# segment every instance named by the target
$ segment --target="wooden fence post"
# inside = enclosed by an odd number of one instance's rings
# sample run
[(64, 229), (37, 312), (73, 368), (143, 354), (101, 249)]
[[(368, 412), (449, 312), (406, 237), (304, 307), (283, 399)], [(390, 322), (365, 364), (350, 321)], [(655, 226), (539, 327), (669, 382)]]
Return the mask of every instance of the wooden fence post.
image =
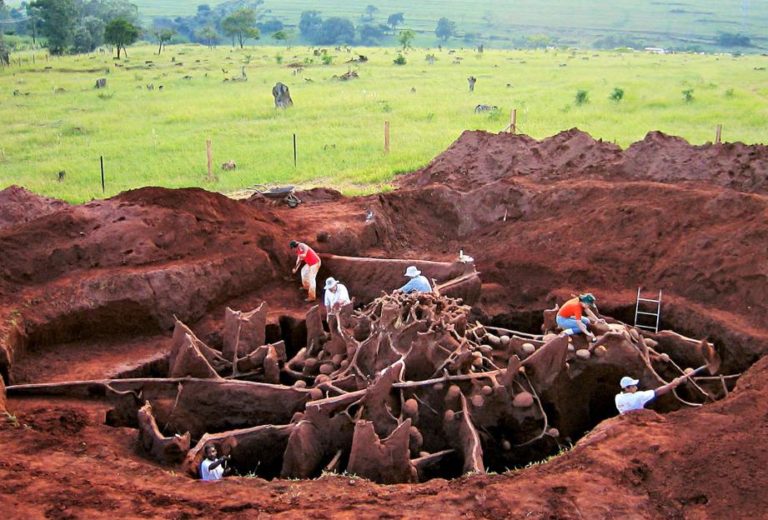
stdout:
[(100, 162), (101, 178), (102, 192), (105, 193), (105, 180), (104, 163), (103, 156), (100, 156)]
[(208, 177), (208, 181), (213, 181), (213, 172), (212, 168), (213, 164), (212, 149), (212, 142), (209, 138), (206, 141), (207, 165)]
[(297, 165), (297, 142), (296, 135), (294, 132), (293, 137), (293, 156), (294, 166), (296, 169)]
[(385, 120), (384, 125), (384, 151), (387, 155), (388, 154), (390, 150), (390, 122)]
[(715, 144), (719, 144), (721, 143), (722, 125), (723, 124), (718, 124), (716, 128), (716, 131)]

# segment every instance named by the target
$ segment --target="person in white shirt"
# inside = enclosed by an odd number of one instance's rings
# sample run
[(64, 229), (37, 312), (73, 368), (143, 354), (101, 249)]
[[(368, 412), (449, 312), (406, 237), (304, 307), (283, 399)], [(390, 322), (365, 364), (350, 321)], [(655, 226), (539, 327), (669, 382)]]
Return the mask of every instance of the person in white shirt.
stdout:
[(679, 377), (667, 384), (653, 390), (640, 391), (637, 386), (640, 381), (625, 375), (619, 382), (623, 392), (615, 395), (615, 403), (618, 411), (622, 414), (635, 410), (643, 409), (645, 405), (657, 397), (665, 394), (675, 388), (681, 383), (686, 380), (686, 377)]
[(332, 277), (328, 277), (325, 283), (325, 288), (324, 303), (328, 314), (336, 314), (345, 305), (351, 302), (346, 286), (342, 284)]
[(226, 468), (226, 462), (230, 460), (229, 454), (217, 459), (217, 451), (215, 445), (209, 444), (204, 447), (206, 458), (201, 462), (200, 471), (201, 480), (208, 481), (219, 480), (223, 478)]

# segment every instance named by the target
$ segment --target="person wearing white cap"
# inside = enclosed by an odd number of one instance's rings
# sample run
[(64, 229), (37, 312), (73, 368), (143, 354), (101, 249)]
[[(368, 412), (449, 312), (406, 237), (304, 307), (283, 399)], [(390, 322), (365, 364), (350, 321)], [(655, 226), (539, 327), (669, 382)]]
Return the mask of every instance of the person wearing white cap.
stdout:
[(345, 305), (351, 302), (346, 286), (342, 284), (332, 277), (326, 279), (324, 290), (325, 288), (324, 303), (328, 314), (335, 314)]
[(398, 290), (405, 293), (418, 292), (423, 292), (428, 293), (433, 291), (428, 280), (415, 266), (409, 266), (404, 275), (412, 279)]
[(645, 405), (657, 397), (665, 394), (675, 388), (687, 378), (679, 377), (667, 384), (653, 390), (640, 391), (637, 386), (640, 381), (624, 375), (619, 382), (623, 392), (615, 395), (615, 403), (618, 411), (622, 414), (635, 410), (643, 409)]

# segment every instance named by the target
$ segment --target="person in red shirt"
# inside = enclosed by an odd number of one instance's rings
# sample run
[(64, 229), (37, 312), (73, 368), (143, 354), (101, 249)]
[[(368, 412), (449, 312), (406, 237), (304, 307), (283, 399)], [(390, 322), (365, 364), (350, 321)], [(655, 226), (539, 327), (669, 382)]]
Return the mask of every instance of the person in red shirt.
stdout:
[(296, 274), (303, 260), (304, 264), (301, 270), (302, 287), (308, 291), (308, 296), (305, 301), (311, 302), (316, 300), (316, 278), (321, 265), (321, 260), (317, 253), (310, 247), (303, 243), (292, 240), (289, 245), (291, 249), (297, 249), (297, 259), (296, 264), (292, 272)]
[(590, 293), (586, 293), (578, 296), (567, 301), (559, 310), (556, 317), (557, 324), (563, 331), (562, 335), (570, 335), (582, 333), (588, 336), (593, 341), (597, 340), (595, 335), (587, 329), (591, 319), (593, 322), (604, 322), (592, 311), (595, 307), (596, 297)]

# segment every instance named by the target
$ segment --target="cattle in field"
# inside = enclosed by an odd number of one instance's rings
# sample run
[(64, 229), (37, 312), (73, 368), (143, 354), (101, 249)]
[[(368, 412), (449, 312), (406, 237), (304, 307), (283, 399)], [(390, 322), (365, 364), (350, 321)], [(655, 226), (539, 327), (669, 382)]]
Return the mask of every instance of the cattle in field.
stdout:
[(497, 111), (499, 107), (495, 106), (482, 104), (478, 104), (473, 111), (477, 114), (486, 112), (490, 112)]

